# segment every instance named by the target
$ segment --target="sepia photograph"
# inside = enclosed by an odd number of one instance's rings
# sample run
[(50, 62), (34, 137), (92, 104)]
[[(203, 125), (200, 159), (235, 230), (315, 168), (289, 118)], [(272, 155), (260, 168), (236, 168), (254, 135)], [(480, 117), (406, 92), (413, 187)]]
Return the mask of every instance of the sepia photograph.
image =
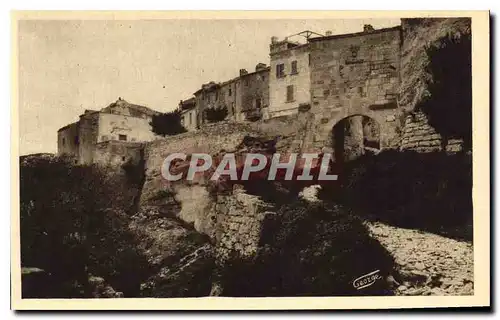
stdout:
[[(148, 309), (140, 301), (151, 301), (153, 309), (235, 309), (387, 308), (489, 306), (489, 54), (489, 12), (441, 12), (315, 13), (231, 12), (138, 13), (98, 12), (17, 12), (12, 15), (14, 49), (13, 58), (14, 113), (18, 120), (13, 136), (13, 162), (18, 172), (12, 178), (19, 195), (12, 200), (12, 277), (13, 307), (50, 309), (73, 308)], [(238, 308), (225, 298), (264, 298), (261, 304), (251, 302)], [(334, 299), (316, 306), (313, 299), (326, 297)], [(414, 305), (413, 297), (428, 297)]]

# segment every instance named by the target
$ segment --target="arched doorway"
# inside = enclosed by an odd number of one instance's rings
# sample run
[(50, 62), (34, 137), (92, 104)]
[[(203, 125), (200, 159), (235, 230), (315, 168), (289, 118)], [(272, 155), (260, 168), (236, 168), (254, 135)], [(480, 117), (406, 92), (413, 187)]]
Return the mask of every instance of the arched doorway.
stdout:
[(334, 125), (332, 131), (332, 146), (334, 154), (335, 162), (338, 163), (354, 160), (364, 154), (369, 153), (376, 153), (381, 149), (380, 140), (380, 125), (373, 119), (367, 116), (361, 115), (352, 115), (341, 120)]

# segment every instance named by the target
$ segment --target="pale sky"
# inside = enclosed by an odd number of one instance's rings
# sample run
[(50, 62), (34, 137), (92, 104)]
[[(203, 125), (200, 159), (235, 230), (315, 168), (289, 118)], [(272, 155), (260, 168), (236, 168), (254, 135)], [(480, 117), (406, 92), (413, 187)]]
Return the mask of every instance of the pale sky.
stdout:
[(242, 67), (252, 72), (258, 62), (269, 64), (269, 46), (271, 36), (283, 37), (305, 30), (310, 30), (323, 34), (329, 29), (335, 34), (361, 32), (364, 24), (372, 24), (376, 29), (400, 25), (400, 19), (324, 20), (168, 20), (103, 21), (95, 20), (50, 21), (46, 20), (27, 20), (19, 22), (19, 86), (20, 154), (57, 151), (57, 129), (77, 120), (85, 109), (101, 109), (120, 97), (132, 103), (144, 105), (160, 111), (170, 111), (177, 107), (179, 100), (189, 98), (204, 83), (211, 81), (222, 82), (237, 76)]

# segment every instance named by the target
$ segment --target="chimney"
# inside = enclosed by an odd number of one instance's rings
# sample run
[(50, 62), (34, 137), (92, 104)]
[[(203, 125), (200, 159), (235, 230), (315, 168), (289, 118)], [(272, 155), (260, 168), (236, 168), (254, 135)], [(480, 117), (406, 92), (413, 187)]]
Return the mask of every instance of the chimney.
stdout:
[(325, 36), (331, 36), (332, 35), (332, 31), (331, 30), (327, 30), (325, 33)]
[(263, 63), (258, 63), (255, 68), (256, 73), (258, 71), (260, 71), (267, 68), (267, 65)]
[(239, 74), (241, 76), (248, 74), (248, 71), (245, 69), (240, 69)]
[(363, 27), (363, 32), (370, 32), (375, 30), (372, 25), (368, 24), (365, 24)]
[(272, 36), (271, 39), (271, 44), (276, 44), (278, 41), (278, 37), (274, 36)]

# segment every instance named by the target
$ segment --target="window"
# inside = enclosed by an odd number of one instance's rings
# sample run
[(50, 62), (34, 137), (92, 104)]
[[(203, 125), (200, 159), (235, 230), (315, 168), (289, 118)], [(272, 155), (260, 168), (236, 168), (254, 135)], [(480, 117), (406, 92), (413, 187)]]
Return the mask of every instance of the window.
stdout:
[(310, 67), (311, 63), (311, 54), (308, 54), (308, 64)]
[(125, 159), (125, 156), (122, 156), (122, 161), (125, 161), (126, 157)]
[(285, 77), (285, 68), (284, 64), (278, 64), (276, 67), (276, 78), (281, 78)]
[(64, 136), (62, 139), (62, 145), (65, 146), (65, 141), (66, 143)]
[(365, 93), (364, 87), (358, 87), (358, 94), (362, 97), (366, 97), (366, 91)]
[(294, 101), (294, 87), (293, 85), (289, 85), (288, 87), (287, 85), (287, 91), (286, 100), (287, 102), (291, 102)]
[(189, 113), (189, 123), (190, 127), (192, 123), (192, 115), (193, 114)]
[(233, 89), (229, 88), (228, 95), (231, 96), (232, 94), (232, 90)]
[(257, 98), (255, 102), (256, 108), (257, 109), (261, 109), (261, 99), (259, 98)]
[(291, 74), (298, 74), (297, 63), (297, 61), (292, 61), (291, 64)]
[(122, 134), (118, 134), (120, 135), (118, 137), (120, 141), (127, 141), (127, 136)]
[(265, 76), (263, 74), (262, 79), (262, 81), (265, 81)]

